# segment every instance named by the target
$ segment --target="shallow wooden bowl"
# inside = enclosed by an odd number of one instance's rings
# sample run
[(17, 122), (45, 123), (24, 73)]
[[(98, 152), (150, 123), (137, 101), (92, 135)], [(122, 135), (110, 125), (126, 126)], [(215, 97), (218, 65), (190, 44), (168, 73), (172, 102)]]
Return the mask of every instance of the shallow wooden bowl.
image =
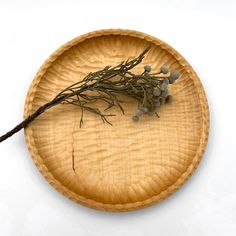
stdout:
[[(106, 65), (115, 65), (128, 58), (134, 58), (144, 49), (148, 42), (152, 42), (152, 48), (141, 64), (135, 69), (137, 73), (143, 70), (143, 65), (150, 64), (155, 72), (164, 64), (180, 71), (181, 76), (177, 83), (171, 86), (170, 91), (174, 98), (173, 103), (164, 105), (158, 112), (161, 118), (147, 116), (137, 123), (132, 122), (131, 118), (137, 105), (134, 101), (128, 99), (124, 105), (126, 114), (122, 115), (119, 110), (114, 110), (116, 116), (109, 119), (113, 126), (102, 123), (99, 117), (90, 113), (84, 114), (85, 122), (82, 128), (79, 127), (80, 115), (80, 108), (69, 105), (59, 105), (47, 111), (39, 117), (25, 129), (25, 136), (28, 147), (34, 161), (41, 173), (53, 187), (71, 199), (83, 205), (101, 210), (114, 211), (127, 211), (142, 208), (158, 202), (171, 194), (181, 186), (195, 170), (203, 154), (208, 139), (209, 117), (207, 100), (199, 78), (188, 63), (177, 51), (158, 39), (143, 33), (134, 31), (117, 29), (111, 29), (92, 32), (78, 37), (62, 46), (46, 60), (36, 75), (28, 92), (25, 105), (24, 118), (32, 113), (40, 106), (52, 99), (59, 91), (82, 78), (88, 73), (102, 68)], [(72, 157), (75, 162), (75, 172), (72, 167)]]

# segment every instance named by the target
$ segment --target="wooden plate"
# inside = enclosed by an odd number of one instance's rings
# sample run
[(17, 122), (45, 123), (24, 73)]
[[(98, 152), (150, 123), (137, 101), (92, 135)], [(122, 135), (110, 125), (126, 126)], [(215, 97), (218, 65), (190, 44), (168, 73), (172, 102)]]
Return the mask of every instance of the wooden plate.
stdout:
[[(83, 205), (101, 210), (114, 211), (127, 211), (142, 208), (158, 202), (171, 194), (181, 186), (195, 170), (201, 158), (207, 142), (209, 125), (209, 116), (207, 100), (199, 78), (184, 58), (170, 46), (156, 38), (140, 32), (117, 29), (111, 29), (92, 32), (78, 37), (62, 46), (46, 60), (36, 75), (28, 92), (25, 105), (24, 118), (34, 112), (37, 108), (50, 100), (62, 89), (79, 80), (89, 72), (98, 70), (106, 65), (114, 65), (128, 58), (135, 58), (150, 41), (153, 45), (145, 60), (135, 69), (140, 72), (146, 64), (150, 64), (155, 72), (161, 65), (166, 64), (180, 71), (181, 76), (177, 83), (171, 86), (170, 91), (174, 98), (173, 103), (164, 105), (159, 111), (160, 119), (147, 116), (137, 123), (132, 122), (131, 118), (136, 106), (135, 102), (128, 99), (125, 105), (126, 115), (122, 115), (118, 110), (114, 110), (116, 117), (110, 117), (113, 127), (102, 123), (99, 117), (89, 113), (85, 113), (85, 122), (82, 128), (79, 127), (80, 115), (80, 110), (70, 105), (59, 105), (44, 113), (25, 129), (25, 135), (28, 148), (36, 165), (42, 174), (53, 187), (71, 199)], [(72, 156), (75, 161), (75, 173), (72, 168)]]

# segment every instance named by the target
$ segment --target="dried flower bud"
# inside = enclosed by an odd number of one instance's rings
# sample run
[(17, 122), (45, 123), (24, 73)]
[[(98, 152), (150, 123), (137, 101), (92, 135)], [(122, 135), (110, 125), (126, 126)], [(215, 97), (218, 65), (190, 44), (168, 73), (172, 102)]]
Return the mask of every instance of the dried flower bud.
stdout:
[(168, 67), (166, 65), (162, 65), (164, 66), (161, 66), (160, 71), (161, 73), (166, 74), (168, 73)]
[(167, 103), (171, 103), (173, 101), (173, 97), (170, 95), (169, 94), (166, 98), (165, 102)]
[(162, 83), (161, 88), (162, 91), (166, 90), (168, 85), (166, 83)]
[(148, 108), (146, 107), (141, 107), (138, 109), (144, 113), (148, 112)]
[(148, 73), (151, 72), (151, 66), (150, 65), (146, 65), (145, 67), (144, 65), (144, 71)]
[(164, 97), (166, 97), (168, 94), (168, 88), (167, 88), (163, 91), (162, 91), (161, 95)]
[(155, 96), (159, 96), (161, 94), (161, 90), (160, 89), (156, 87), (155, 89), (154, 87), (153, 94)]
[(168, 86), (169, 82), (169, 79), (168, 78), (164, 78), (163, 83), (167, 84)]
[(139, 117), (135, 115), (132, 117), (132, 119), (134, 122), (138, 122), (139, 121)]
[(135, 112), (135, 116), (138, 116), (139, 117), (143, 115), (145, 113), (139, 109), (138, 108)]
[(177, 70), (173, 70), (170, 75), (169, 80), (170, 84), (173, 84), (179, 77), (179, 72)]

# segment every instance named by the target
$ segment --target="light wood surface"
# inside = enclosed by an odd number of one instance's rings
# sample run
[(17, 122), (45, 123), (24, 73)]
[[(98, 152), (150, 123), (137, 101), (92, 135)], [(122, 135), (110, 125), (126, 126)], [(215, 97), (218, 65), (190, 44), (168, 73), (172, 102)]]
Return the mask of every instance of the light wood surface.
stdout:
[[(59, 105), (49, 110), (39, 117), (29, 126), (25, 130), (26, 141), (32, 157), (38, 168), (46, 179), (59, 191), (78, 203), (101, 210), (116, 211), (126, 211), (142, 208), (158, 202), (168, 196), (180, 187), (194, 171), (201, 158), (207, 142), (209, 125), (209, 116), (207, 100), (201, 83), (195, 72), (182, 56), (169, 46), (158, 39), (140, 32), (116, 29), (114, 30), (101, 30), (82, 35), (59, 48), (42, 66), (35, 77), (28, 92), (25, 105), (24, 117), (28, 116), (40, 106), (52, 99), (59, 91), (82, 78), (88, 73), (102, 68), (106, 65), (114, 65), (128, 58), (135, 58), (144, 48), (148, 42), (152, 42), (153, 46), (144, 60), (134, 71), (141, 72), (146, 64), (150, 64), (155, 72), (164, 64), (169, 65), (171, 69), (176, 69), (180, 71), (181, 77), (174, 85), (170, 85), (170, 93), (174, 98), (172, 103), (162, 106), (158, 111), (160, 118), (146, 116), (137, 123), (132, 122), (132, 115), (137, 106), (133, 100), (127, 99), (124, 106), (126, 115), (122, 115), (118, 109), (111, 110), (117, 116), (109, 118), (113, 126), (103, 124), (99, 117), (90, 113), (84, 115), (85, 121), (83, 127), (79, 128), (80, 110), (76, 107), (69, 105)], [(72, 156), (75, 160), (75, 173), (72, 168)]]

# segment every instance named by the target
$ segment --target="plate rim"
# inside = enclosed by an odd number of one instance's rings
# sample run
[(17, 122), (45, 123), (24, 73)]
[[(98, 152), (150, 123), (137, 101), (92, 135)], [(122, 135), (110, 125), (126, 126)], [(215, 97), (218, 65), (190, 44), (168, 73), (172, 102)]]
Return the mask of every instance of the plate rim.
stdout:
[(56, 51), (51, 54), (41, 66), (32, 81), (27, 94), (24, 107), (24, 119), (31, 113), (32, 103), (37, 86), (44, 74), (51, 65), (60, 55), (73, 46), (86, 40), (95, 37), (111, 35), (124, 35), (140, 38), (159, 46), (163, 49), (167, 50), (179, 63), (183, 68), (184, 66), (186, 72), (190, 74), (198, 93), (202, 115), (202, 131), (199, 146), (194, 157), (185, 172), (171, 185), (160, 193), (145, 200), (131, 203), (117, 204), (104, 203), (96, 201), (74, 193), (54, 177), (43, 162), (37, 150), (32, 134), (33, 132), (30, 125), (26, 128), (24, 130), (25, 141), (32, 158), (38, 169), (47, 181), (58, 191), (67, 197), (76, 202), (85, 206), (99, 210), (108, 211), (129, 211), (143, 208), (159, 202), (172, 194), (182, 186), (189, 178), (193, 174), (200, 162), (208, 141), (210, 121), (209, 107), (204, 89), (198, 76), (191, 66), (184, 57), (168, 44), (157, 38), (148, 34), (138, 31), (126, 29), (102, 29), (83, 34), (71, 40), (59, 47)]

